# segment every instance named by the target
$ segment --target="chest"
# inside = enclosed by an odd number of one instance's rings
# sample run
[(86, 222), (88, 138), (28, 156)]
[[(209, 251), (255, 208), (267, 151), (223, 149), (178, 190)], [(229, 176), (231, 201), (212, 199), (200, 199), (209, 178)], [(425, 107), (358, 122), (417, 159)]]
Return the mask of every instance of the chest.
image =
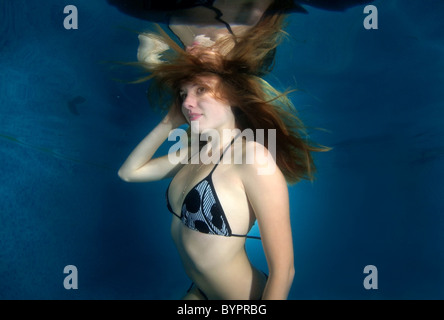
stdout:
[(221, 235), (226, 235), (237, 230), (248, 230), (251, 220), (251, 209), (240, 179), (234, 170), (227, 166), (220, 165), (216, 170), (206, 168), (202, 168), (201, 173), (193, 177), (197, 170), (180, 170), (172, 181), (168, 190), (168, 197), (171, 209), (178, 218), (185, 224), (191, 226), (192, 229), (205, 233), (209, 233)]

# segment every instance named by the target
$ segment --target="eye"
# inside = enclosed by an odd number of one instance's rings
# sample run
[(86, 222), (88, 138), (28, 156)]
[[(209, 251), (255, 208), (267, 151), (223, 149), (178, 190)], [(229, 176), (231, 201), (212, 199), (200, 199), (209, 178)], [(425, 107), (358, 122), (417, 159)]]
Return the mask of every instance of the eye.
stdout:
[(188, 94), (184, 91), (180, 91), (179, 93), (179, 97), (182, 102), (186, 99), (187, 95)]
[(206, 92), (206, 88), (202, 86), (201, 86), (197, 88), (196, 93), (199, 95), (201, 95), (205, 93)]

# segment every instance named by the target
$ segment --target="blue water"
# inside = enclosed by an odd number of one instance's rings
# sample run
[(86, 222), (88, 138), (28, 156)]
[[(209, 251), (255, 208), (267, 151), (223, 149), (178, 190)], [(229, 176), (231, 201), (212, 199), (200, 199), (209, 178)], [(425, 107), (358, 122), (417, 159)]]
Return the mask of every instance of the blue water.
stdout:
[[(63, 26), (65, 1), (49, 0), (44, 2), (3, 0), (0, 4), (0, 163), (2, 182), (0, 186), (0, 299), (179, 299), (190, 284), (183, 270), (169, 234), (170, 215), (166, 209), (164, 195), (168, 181), (145, 184), (127, 184), (118, 179), (117, 170), (131, 150), (161, 118), (159, 114), (151, 110), (145, 97), (146, 84), (131, 85), (113, 81), (114, 73), (104, 60), (135, 61), (138, 39), (132, 30), (146, 30), (147, 23), (122, 14), (102, 1), (71, 0), (79, 12), (79, 30), (66, 30)], [(436, 0), (420, 1), (382, 0), (374, 2), (378, 9), (379, 30), (365, 30), (363, 7), (356, 7), (342, 14), (310, 8), (308, 15), (294, 14), (289, 18), (289, 38), (279, 49), (274, 74), (266, 78), (278, 88), (296, 87), (301, 90), (291, 96), (307, 126), (323, 128), (327, 131), (312, 130), (312, 139), (335, 148), (330, 152), (316, 155), (318, 174), (315, 183), (302, 182), (290, 188), (296, 274), (289, 299), (444, 299), (444, 207), (442, 198), (444, 193), (444, 36), (444, 2)], [(259, 268), (267, 270), (260, 242), (247, 240), (249, 256)], [(63, 285), (66, 265), (76, 265), (78, 272), (78, 290), (66, 290)], [(365, 265), (376, 265), (378, 289), (368, 290), (363, 287)]]

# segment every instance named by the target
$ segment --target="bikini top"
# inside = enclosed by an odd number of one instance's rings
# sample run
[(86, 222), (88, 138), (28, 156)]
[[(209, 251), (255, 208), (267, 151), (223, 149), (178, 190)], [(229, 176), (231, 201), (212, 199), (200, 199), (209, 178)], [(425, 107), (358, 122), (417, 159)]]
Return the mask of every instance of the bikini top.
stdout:
[(242, 237), (256, 239), (261, 239), (260, 237), (244, 235), (233, 234), (226, 216), (217, 195), (212, 178), (213, 173), (222, 159), (225, 153), (231, 146), (236, 138), (234, 138), (229, 146), (225, 149), (218, 162), (207, 176), (191, 189), (184, 199), (181, 210), (181, 216), (177, 215), (172, 209), (169, 199), (168, 193), (171, 182), (168, 187), (166, 193), (167, 209), (174, 215), (179, 218), (184, 225), (191, 229), (202, 233), (230, 237)]

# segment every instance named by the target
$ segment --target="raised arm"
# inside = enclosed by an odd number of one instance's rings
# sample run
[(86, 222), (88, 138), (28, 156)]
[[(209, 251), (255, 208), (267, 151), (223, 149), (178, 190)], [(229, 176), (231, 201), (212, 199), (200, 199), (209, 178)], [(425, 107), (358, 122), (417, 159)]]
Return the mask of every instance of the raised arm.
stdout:
[(160, 180), (169, 177), (173, 176), (180, 166), (180, 164), (173, 163), (169, 160), (168, 155), (152, 159), (153, 155), (168, 137), (169, 133), (174, 129), (185, 123), (185, 119), (182, 114), (173, 107), (166, 117), (143, 139), (131, 153), (121, 167), (118, 172), (119, 177), (125, 181), (130, 182), (144, 182)]
[(250, 143), (247, 147), (247, 152), (255, 152), (259, 148), (258, 152), (255, 156), (254, 164), (242, 164), (241, 175), (247, 196), (255, 213), (258, 223), (261, 235), (263, 246), (269, 269), (269, 277), (263, 294), (262, 299), (267, 300), (286, 300), (292, 284), (294, 275), (294, 259), (292, 235), (290, 222), (288, 188), (286, 181), (282, 173), (277, 166), (272, 170), (265, 174), (259, 174), (259, 170), (269, 168), (274, 162), (265, 148), (257, 143)]

